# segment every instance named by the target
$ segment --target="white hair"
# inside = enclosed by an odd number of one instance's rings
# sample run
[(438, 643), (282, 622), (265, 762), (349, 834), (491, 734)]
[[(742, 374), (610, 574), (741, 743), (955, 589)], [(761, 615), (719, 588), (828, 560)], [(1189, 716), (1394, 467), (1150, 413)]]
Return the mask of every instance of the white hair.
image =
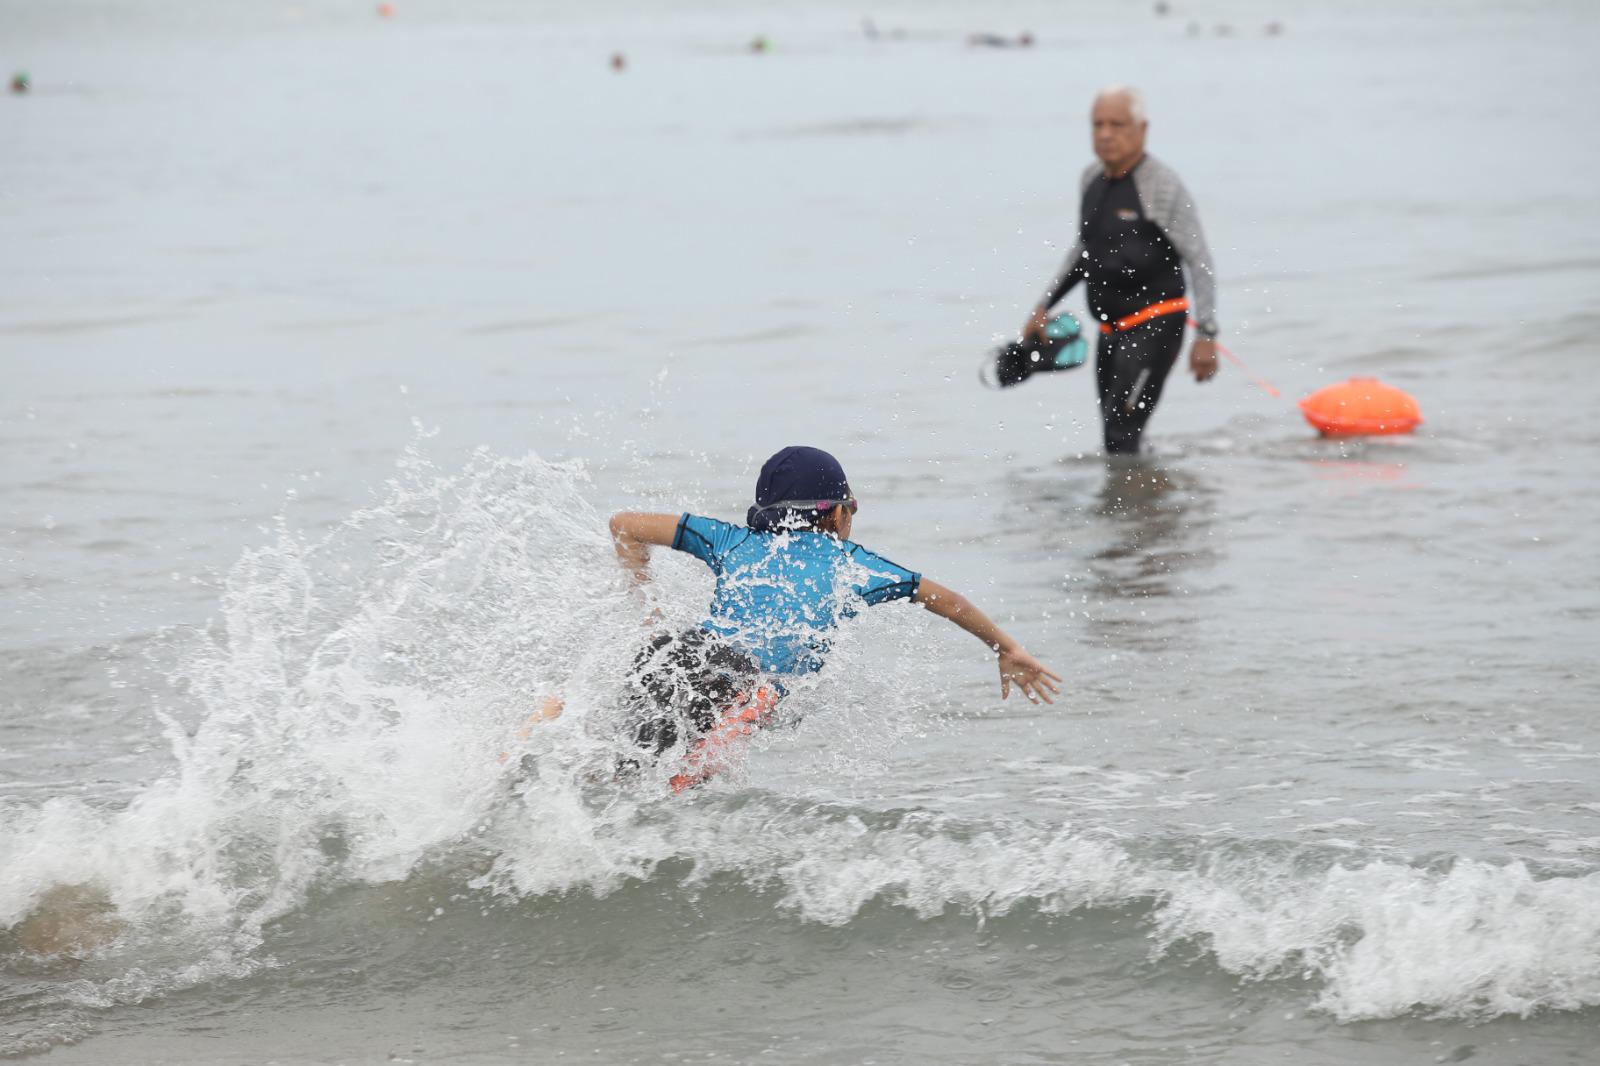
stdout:
[(1120, 97), (1126, 99), (1133, 121), (1140, 124), (1147, 122), (1147, 114), (1143, 94), (1137, 89), (1131, 86), (1120, 84), (1112, 84), (1101, 89), (1094, 99), (1096, 103), (1104, 99)]

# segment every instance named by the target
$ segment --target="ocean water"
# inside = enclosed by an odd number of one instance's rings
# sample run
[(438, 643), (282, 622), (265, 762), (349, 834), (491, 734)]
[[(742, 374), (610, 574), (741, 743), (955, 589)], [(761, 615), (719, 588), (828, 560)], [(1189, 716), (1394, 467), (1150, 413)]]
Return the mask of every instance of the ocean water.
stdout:
[[(381, 19), (367, 3), (0, 2), (0, 73), (28, 70), (33, 91), (0, 99), (0, 713), (0, 1056), (68, 1063), (690, 1062), (859, 1063), (1590, 1063), (1600, 1028), (1600, 564), (1596, 564), (1600, 285), (1595, 8), (1585, 3), (1192, 3), (843, 5), (410, 3)], [(872, 610), (841, 633), (836, 658), (724, 779), (680, 798), (656, 775), (624, 788), (609, 780), (621, 679), (651, 622), (695, 623), (711, 583), (694, 559), (659, 552), (649, 595), (628, 593), (610, 556), (604, 519), (622, 506), (741, 517), (763, 457), (799, 441), (838, 453), (862, 501), (856, 539), (969, 595), (1068, 679), (1054, 707), (1006, 701), (977, 642), (904, 603)], [(1138, 462), (1102, 459), (1089, 370), (983, 392), (978, 357), (1022, 320), (1069, 242), (1093, 90), (1115, 80), (1146, 89), (1153, 150), (1184, 174), (1217, 252), (1225, 341), (1247, 364), (1202, 387), (1175, 373)], [(1377, 376), (1416, 395), (1427, 421), (1413, 437), (1319, 440), (1292, 400), (1348, 376)], [(969, 48), (966, 33), (1028, 29), (1033, 49)], [(519, 735), (539, 697), (565, 697), (561, 719)]]

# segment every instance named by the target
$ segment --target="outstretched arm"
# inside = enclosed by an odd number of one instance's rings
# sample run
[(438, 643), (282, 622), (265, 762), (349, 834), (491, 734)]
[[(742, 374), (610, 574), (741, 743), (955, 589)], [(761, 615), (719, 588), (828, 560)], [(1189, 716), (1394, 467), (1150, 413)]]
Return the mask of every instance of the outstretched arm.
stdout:
[(631, 575), (635, 583), (648, 582), (649, 545), (671, 546), (681, 516), (665, 514), (636, 512), (618, 512), (610, 518), (609, 527), (619, 562)]
[(1085, 277), (1084, 251), (1081, 240), (1074, 242), (1060, 271), (1053, 280), (1050, 288), (1032, 312), (1023, 329), (1024, 339), (1035, 339), (1041, 336), (1050, 319), (1050, 310), (1058, 303)]
[(1053, 703), (1052, 696), (1058, 694), (1061, 677), (1041, 664), (966, 597), (927, 578), (923, 578), (913, 599), (934, 614), (947, 619), (978, 638), (998, 653), (1002, 700), (1008, 697), (1011, 683), (1015, 682), (1031, 702)]

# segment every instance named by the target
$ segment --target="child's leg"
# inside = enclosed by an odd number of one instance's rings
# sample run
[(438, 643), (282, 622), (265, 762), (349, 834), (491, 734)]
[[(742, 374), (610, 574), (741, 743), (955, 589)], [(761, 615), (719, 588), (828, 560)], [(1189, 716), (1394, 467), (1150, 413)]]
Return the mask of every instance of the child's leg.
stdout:
[(17, 946), (32, 955), (83, 959), (119, 936), (125, 930), (113, 903), (102, 889), (88, 884), (58, 884), (45, 891), (31, 911), (12, 929), (11, 934)]
[[(557, 696), (545, 696), (535, 711), (527, 717), (523, 725), (517, 732), (516, 736), (519, 741), (525, 742), (530, 741), (534, 728), (561, 715), (564, 709), (564, 700)], [(498, 756), (498, 761), (505, 764), (510, 758), (510, 751), (501, 751)]]
[(755, 730), (770, 724), (780, 696), (774, 687), (763, 685), (741, 695), (726, 711), (719, 722), (692, 745), (685, 757), (683, 770), (671, 779), (670, 784), (676, 794), (703, 783), (724, 770), (735, 746), (749, 737)]
[(538, 708), (527, 717), (524, 724), (517, 734), (519, 740), (526, 741), (530, 739), (533, 731), (536, 727), (560, 716), (564, 709), (564, 700), (557, 696), (547, 696), (542, 699)]

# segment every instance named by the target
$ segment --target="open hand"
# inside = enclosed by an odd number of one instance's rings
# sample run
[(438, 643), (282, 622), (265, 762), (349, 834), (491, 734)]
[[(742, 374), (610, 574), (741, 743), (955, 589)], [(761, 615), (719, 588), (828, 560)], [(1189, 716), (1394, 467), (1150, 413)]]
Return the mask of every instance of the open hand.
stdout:
[(1018, 647), (1012, 650), (999, 652), (998, 661), (1002, 699), (1008, 698), (1012, 682), (1017, 684), (1031, 702), (1053, 703), (1052, 695), (1059, 695), (1059, 687), (1056, 683), (1063, 680), (1060, 676), (1047, 668), (1022, 648)]

